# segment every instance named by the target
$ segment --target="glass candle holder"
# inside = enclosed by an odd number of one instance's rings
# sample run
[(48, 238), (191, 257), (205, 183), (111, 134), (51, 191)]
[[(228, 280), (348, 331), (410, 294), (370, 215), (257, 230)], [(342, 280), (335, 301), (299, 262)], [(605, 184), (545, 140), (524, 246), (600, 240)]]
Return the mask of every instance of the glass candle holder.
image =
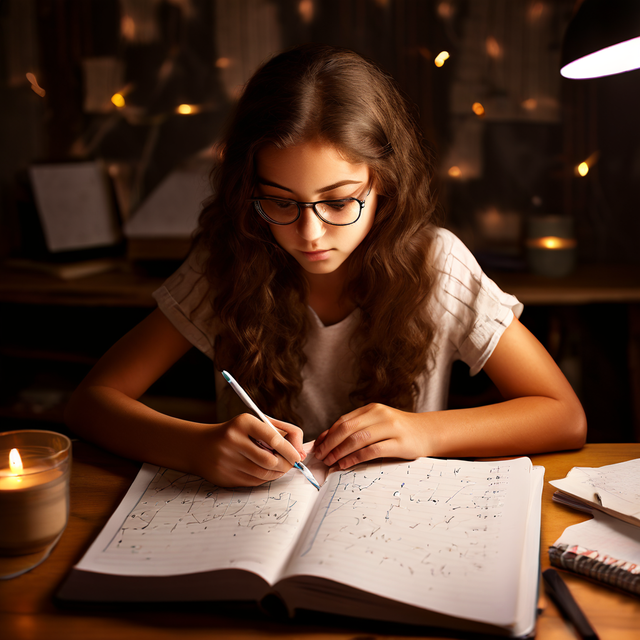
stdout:
[(69, 485), (71, 465), (71, 442), (65, 435), (49, 431), (24, 430), (0, 433), (0, 511), (4, 522), (0, 529), (0, 556), (19, 556), (41, 552), (54, 544), (66, 527), (69, 513)]
[(577, 256), (577, 242), (573, 234), (573, 221), (570, 217), (548, 215), (550, 216), (534, 216), (528, 220), (525, 247), (527, 263), (531, 272), (540, 275), (555, 277), (561, 277), (569, 274), (575, 268)]

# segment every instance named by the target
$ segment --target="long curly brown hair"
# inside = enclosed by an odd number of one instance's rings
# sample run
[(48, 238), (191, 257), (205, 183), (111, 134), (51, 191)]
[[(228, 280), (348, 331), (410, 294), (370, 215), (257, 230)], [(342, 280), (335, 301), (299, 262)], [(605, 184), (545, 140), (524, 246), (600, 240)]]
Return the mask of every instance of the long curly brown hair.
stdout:
[(429, 262), (432, 232), (438, 213), (432, 182), (432, 161), (411, 111), (394, 81), (374, 64), (349, 50), (321, 45), (304, 45), (276, 56), (261, 67), (247, 84), (223, 141), (220, 161), (212, 172), (215, 196), (203, 209), (196, 241), (208, 254), (205, 270), (212, 287), (212, 304), (216, 321), (214, 366), (231, 370), (259, 405), (276, 417), (304, 426), (294, 410), (295, 400), (302, 390), (302, 370), (306, 360), (303, 350), (308, 329), (307, 286), (303, 271), (296, 261), (276, 243), (267, 224), (261, 222), (248, 200), (256, 187), (255, 154), (268, 143), (284, 149), (314, 139), (333, 144), (349, 161), (368, 164), (378, 196), (377, 213), (369, 234), (350, 256), (344, 294), (360, 309), (360, 322), (351, 339), (359, 380), (351, 395), (354, 407), (374, 401), (409, 410), (414, 407), (418, 377), (429, 366), (434, 327), (425, 310), (435, 276)]

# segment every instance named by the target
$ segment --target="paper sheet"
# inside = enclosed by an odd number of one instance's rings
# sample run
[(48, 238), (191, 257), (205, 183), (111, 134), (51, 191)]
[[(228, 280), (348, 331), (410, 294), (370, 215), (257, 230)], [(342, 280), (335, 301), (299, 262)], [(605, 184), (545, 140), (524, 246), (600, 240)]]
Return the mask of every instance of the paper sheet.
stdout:
[[(408, 463), (373, 463), (329, 476), (320, 500), (320, 506), (294, 552), (287, 575), (312, 575), (340, 581), (358, 588), (414, 605), (432, 608), (443, 613), (506, 624), (515, 621), (518, 595), (522, 586), (520, 569), (528, 524), (529, 500), (533, 470), (530, 460), (525, 458), (490, 464), (424, 458)], [(535, 535), (533, 565), (537, 567), (538, 548)], [(529, 582), (536, 585), (535, 573)], [(535, 585), (530, 595), (534, 603)]]
[(570, 494), (591, 502), (604, 508), (636, 519), (640, 519), (640, 459), (628, 461), (596, 468), (578, 467), (571, 469), (566, 478), (549, 482), (555, 487)]

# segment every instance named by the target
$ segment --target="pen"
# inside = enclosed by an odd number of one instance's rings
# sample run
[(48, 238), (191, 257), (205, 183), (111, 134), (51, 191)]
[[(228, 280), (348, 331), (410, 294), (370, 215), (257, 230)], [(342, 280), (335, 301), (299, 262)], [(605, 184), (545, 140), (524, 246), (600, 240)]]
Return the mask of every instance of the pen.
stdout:
[(585, 640), (598, 640), (598, 636), (591, 626), (589, 622), (572, 595), (559, 573), (553, 569), (549, 568), (543, 572), (543, 578), (548, 592), (563, 614), (571, 621), (581, 637)]
[[(276, 433), (280, 433), (263, 412), (257, 406), (235, 379), (228, 372), (223, 370), (222, 374), (224, 378), (231, 386), (237, 394), (249, 408), (253, 410), (262, 421), (273, 429)], [(293, 466), (297, 469), (302, 472), (306, 479), (319, 490), (320, 486), (313, 475), (302, 462), (296, 462)], [(265, 443), (261, 441), (250, 438), (259, 446), (275, 454), (278, 453)]]

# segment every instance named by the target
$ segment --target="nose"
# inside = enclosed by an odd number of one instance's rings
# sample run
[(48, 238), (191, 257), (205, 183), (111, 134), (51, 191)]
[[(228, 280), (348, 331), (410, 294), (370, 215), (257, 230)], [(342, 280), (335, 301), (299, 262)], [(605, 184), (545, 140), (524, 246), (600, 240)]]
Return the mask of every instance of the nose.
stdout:
[(300, 216), (296, 223), (296, 231), (300, 237), (309, 242), (314, 241), (322, 237), (326, 231), (326, 226), (315, 213), (311, 206), (302, 207)]

